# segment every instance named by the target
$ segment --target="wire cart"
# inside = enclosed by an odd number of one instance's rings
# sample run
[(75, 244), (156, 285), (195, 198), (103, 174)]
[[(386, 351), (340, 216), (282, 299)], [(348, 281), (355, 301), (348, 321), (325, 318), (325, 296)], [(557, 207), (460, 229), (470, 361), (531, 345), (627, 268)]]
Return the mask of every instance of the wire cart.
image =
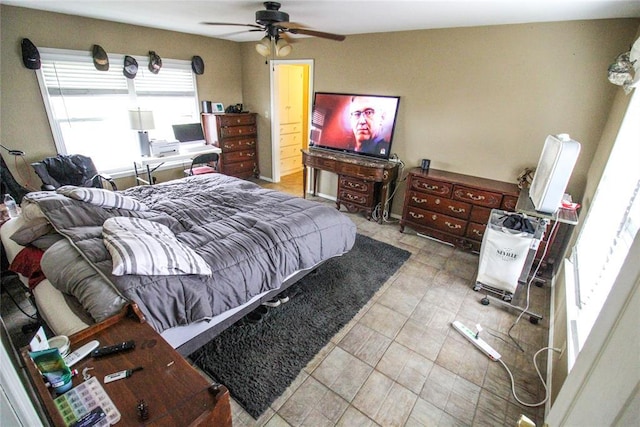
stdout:
[[(519, 283), (526, 283), (540, 242), (543, 238), (548, 221), (543, 219), (529, 217), (523, 214), (493, 209), (484, 234), (480, 254), (478, 272), (474, 287), (474, 291), (486, 290), (488, 295), (481, 302), (486, 305), (493, 301), (511, 308), (520, 308), (510, 304)], [(531, 312), (527, 312), (532, 323), (536, 323), (543, 317)], [(490, 293), (497, 297), (492, 297)]]

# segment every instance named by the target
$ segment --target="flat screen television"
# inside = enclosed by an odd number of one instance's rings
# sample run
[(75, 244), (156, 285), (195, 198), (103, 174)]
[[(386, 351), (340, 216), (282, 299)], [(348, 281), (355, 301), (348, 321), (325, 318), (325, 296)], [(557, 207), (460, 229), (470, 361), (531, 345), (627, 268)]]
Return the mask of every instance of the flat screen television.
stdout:
[(345, 153), (388, 160), (391, 151), (400, 98), (399, 96), (370, 95), (321, 92), (315, 92), (314, 97), (310, 136), (310, 148), (315, 148), (333, 150)]

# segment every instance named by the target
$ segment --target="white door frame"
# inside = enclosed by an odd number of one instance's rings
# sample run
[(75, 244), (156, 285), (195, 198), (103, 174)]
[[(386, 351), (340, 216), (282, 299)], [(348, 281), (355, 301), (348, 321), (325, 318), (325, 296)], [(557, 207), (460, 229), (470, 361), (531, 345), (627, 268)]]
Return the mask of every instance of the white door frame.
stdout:
[(301, 59), (299, 60), (270, 60), (270, 98), (271, 120), (271, 135), (272, 157), (272, 181), (276, 183), (280, 181), (280, 126), (278, 102), (279, 91), (277, 79), (275, 77), (277, 65), (306, 65), (309, 67), (308, 92), (308, 105), (307, 111), (309, 112), (306, 118), (307, 122), (307, 129), (311, 129), (311, 115), (313, 99), (313, 93), (314, 59)]

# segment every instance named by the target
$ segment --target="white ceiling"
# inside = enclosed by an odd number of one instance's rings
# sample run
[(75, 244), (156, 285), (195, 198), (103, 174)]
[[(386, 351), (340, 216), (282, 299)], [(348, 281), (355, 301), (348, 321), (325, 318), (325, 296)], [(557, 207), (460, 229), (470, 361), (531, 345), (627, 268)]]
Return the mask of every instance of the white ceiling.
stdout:
[[(291, 22), (302, 24), (309, 29), (346, 35), (381, 32), (441, 28), (611, 18), (640, 17), (640, 1), (608, 0), (505, 0), (501, 1), (467, 0), (436, 1), (432, 0), (398, 0), (394, 1), (360, 0), (337, 1), (331, 0), (282, 0), (282, 11), (289, 13)], [(261, 1), (210, 0), (206, 1), (130, 0), (2, 0), (4, 4), (82, 16), (237, 41), (259, 40), (263, 35), (258, 32), (247, 32), (243, 27), (202, 25), (202, 21), (228, 22), (242, 24), (255, 24), (255, 11), (265, 9)]]

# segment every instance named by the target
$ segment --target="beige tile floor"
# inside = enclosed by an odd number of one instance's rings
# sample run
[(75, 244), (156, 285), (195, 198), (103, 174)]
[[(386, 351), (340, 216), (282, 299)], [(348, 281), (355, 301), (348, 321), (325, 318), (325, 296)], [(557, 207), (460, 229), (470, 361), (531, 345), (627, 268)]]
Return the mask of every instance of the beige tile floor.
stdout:
[[(532, 362), (533, 353), (546, 345), (548, 333), (549, 286), (530, 286), (530, 310), (545, 316), (539, 324), (533, 326), (526, 315), (510, 332), (525, 352), (517, 349), (507, 334), (519, 314), (493, 304), (484, 307), (480, 302), (485, 293), (472, 291), (479, 256), (418, 236), (410, 228), (401, 233), (396, 219), (379, 225), (358, 214), (347, 214), (356, 224), (360, 233), (410, 251), (412, 255), (347, 326), (332, 339), (290, 386), (257, 421), (232, 400), (233, 426), (514, 426), (522, 413), (542, 426), (544, 407), (528, 408), (517, 403), (512, 394), (509, 376), (501, 365), (488, 359), (452, 328), (451, 322), (457, 319), (472, 328), (478, 323), (482, 325), (484, 339), (497, 349), (514, 374), (517, 396), (524, 402), (540, 402), (545, 394)], [(280, 184), (260, 182), (263, 186), (302, 195), (301, 174), (283, 178)], [(526, 292), (519, 290), (514, 297), (514, 304), (524, 306)], [(538, 359), (541, 371), (545, 373), (547, 356), (544, 352)]]

